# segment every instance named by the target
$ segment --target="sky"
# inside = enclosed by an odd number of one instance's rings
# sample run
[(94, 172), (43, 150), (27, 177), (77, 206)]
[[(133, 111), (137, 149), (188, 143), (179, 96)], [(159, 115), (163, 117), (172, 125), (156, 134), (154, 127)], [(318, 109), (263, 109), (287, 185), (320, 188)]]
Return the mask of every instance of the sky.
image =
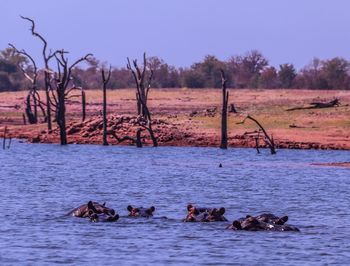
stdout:
[(253, 49), (261, 52), (269, 61), (270, 65), (277, 66), (283, 63), (292, 63), (299, 69), (305, 66), (315, 57), (325, 59), (340, 56), (350, 60), (350, 1), (346, 0), (29, 0), (0, 0), (0, 50), (5, 49), (10, 41), (19, 49), (23, 48), (40, 61), (41, 45), (38, 39), (33, 38), (29, 30), (30, 24), (19, 17), (21, 15), (29, 17), (36, 21), (37, 30), (47, 39), (50, 48), (70, 50), (71, 61), (92, 52), (95, 57), (102, 61), (117, 67), (126, 66), (126, 57), (141, 58), (144, 51), (149, 56), (158, 56), (169, 64), (179, 67), (189, 67), (192, 63), (201, 61), (206, 55), (213, 55), (222, 60), (226, 60), (235, 55), (243, 54)]

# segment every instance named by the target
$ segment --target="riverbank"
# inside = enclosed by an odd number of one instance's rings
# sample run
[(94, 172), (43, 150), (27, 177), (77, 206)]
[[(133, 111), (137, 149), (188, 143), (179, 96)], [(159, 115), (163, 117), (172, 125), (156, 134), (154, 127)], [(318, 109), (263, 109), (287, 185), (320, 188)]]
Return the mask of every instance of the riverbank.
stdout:
[[(278, 148), (309, 149), (331, 149), (350, 150), (350, 92), (344, 91), (302, 90), (238, 90), (230, 89), (229, 105), (233, 102), (239, 114), (229, 113), (229, 137), (228, 141), (230, 147), (256, 147), (255, 141), (257, 126), (251, 122), (247, 121), (243, 124), (239, 124), (248, 114), (257, 119), (273, 137)], [(220, 146), (220, 124), (221, 90), (215, 89), (152, 89), (149, 95), (149, 107), (153, 115), (155, 132), (159, 140), (159, 146)], [(8, 127), (8, 137), (26, 139), (30, 142), (51, 143), (59, 143), (58, 129), (54, 129), (52, 133), (48, 134), (44, 123), (33, 125), (23, 125), (23, 116), (25, 92), (12, 92), (10, 93), (0, 93), (0, 136), (3, 136), (4, 126)], [(87, 117), (85, 121), (81, 122), (81, 106), (79, 101), (70, 101), (67, 105), (68, 142), (83, 144), (87, 143), (96, 144), (102, 143), (102, 128), (101, 107), (102, 92), (98, 90), (87, 91)], [(114, 133), (109, 136), (108, 140), (111, 145), (132, 145), (132, 140), (126, 140), (120, 143), (115, 137), (122, 138), (126, 136), (134, 137), (138, 128), (135, 115), (136, 111), (135, 93), (134, 89), (108, 90), (109, 131)], [(342, 102), (338, 107), (289, 111), (285, 110), (295, 107), (307, 106), (312, 102), (325, 102), (337, 98)], [(143, 132), (145, 144), (151, 144), (149, 137)], [(264, 148), (264, 142), (260, 140), (259, 145)]]

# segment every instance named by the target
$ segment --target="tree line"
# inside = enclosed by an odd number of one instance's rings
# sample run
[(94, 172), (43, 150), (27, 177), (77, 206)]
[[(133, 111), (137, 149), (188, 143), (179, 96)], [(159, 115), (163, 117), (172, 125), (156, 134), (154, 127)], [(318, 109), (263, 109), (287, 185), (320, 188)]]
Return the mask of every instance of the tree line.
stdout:
[[(152, 88), (179, 88), (183, 87), (194, 88), (221, 88), (221, 69), (226, 72), (227, 87), (238, 88), (260, 88), (273, 89), (278, 88), (311, 89), (350, 89), (350, 62), (340, 57), (324, 60), (316, 58), (298, 72), (292, 63), (281, 64), (277, 68), (269, 65), (269, 62), (259, 51), (253, 50), (242, 55), (234, 56), (225, 61), (220, 60), (214, 56), (208, 55), (200, 62), (194, 63), (188, 68), (178, 68), (168, 64), (158, 57), (147, 57), (147, 66), (155, 72), (152, 82)], [(27, 57), (17, 53), (14, 48), (10, 47), (0, 51), (0, 91), (12, 91), (23, 90), (28, 87), (27, 80), (23, 74), (22, 68), (27, 72), (32, 71), (32, 67)], [(91, 57), (84, 68), (77, 66), (72, 70), (72, 77), (74, 85), (88, 89), (96, 89), (100, 87), (100, 71), (106, 64), (99, 61), (95, 57)], [(134, 86), (134, 79), (127, 67), (111, 67), (110, 88), (129, 88)], [(45, 76), (45, 70), (38, 70), (38, 88), (44, 88)]]

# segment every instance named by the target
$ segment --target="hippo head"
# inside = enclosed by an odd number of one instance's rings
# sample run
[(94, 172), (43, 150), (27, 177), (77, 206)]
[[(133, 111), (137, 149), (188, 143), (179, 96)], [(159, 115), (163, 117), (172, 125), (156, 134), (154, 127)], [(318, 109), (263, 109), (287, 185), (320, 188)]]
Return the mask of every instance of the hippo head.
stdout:
[(227, 219), (223, 216), (225, 212), (225, 208), (223, 207), (219, 208), (221, 209), (215, 209), (217, 208), (211, 209), (209, 209), (208, 214), (209, 214), (207, 218), (209, 222), (210, 221), (227, 221)]
[(288, 225), (284, 224), (278, 224), (283, 222), (285, 222), (287, 216), (280, 218), (276, 219), (272, 217), (273, 218), (271, 221), (271, 217), (269, 217), (265, 215), (260, 215), (256, 217), (255, 217), (248, 215), (244, 218), (242, 218), (234, 221), (231, 225), (226, 228), (229, 229), (235, 230), (258, 231), (299, 231), (299, 229), (293, 226)]
[(89, 201), (87, 205), (88, 211), (88, 215), (87, 215), (92, 222), (109, 222), (116, 221), (119, 219), (119, 215), (112, 209), (105, 206), (105, 202), (104, 204), (93, 203), (92, 201)]
[(248, 215), (246, 219), (244, 219), (241, 223), (241, 229), (244, 230), (253, 231), (257, 231), (264, 230), (264, 229), (261, 222), (257, 219), (255, 217), (251, 216)]
[(225, 229), (238, 230), (242, 230), (241, 222), (237, 220), (234, 220), (236, 221), (232, 221), (234, 222)]
[(258, 220), (263, 222), (275, 225), (284, 225), (288, 220), (288, 216), (279, 217), (274, 215), (270, 213), (265, 213), (257, 216), (256, 217)]
[(152, 206), (149, 208), (137, 207), (139, 208), (134, 207), (130, 205), (127, 208), (127, 209), (129, 212), (129, 216), (134, 217), (147, 217), (145, 218), (152, 217), (153, 215), (154, 210), (155, 212), (155, 208), (156, 207)]
[(92, 212), (98, 214), (104, 214), (114, 216), (115, 214), (115, 213), (114, 209), (109, 208), (104, 205), (106, 205), (105, 203), (101, 204), (100, 204), (96, 202), (89, 201), (87, 205), (87, 210), (88, 212)]
[(89, 217), (91, 222), (114, 222), (118, 220), (120, 215), (116, 214), (112, 216), (113, 215), (100, 214), (92, 213)]
[(263, 224), (265, 223), (261, 222), (254, 217), (249, 215), (248, 214), (245, 218), (241, 218), (237, 220), (233, 221), (233, 223), (227, 227), (227, 229), (236, 230), (256, 231), (264, 230)]
[(184, 220), (186, 222), (202, 222), (223, 221), (227, 221), (225, 217), (223, 215), (225, 212), (225, 208), (215, 209), (217, 208), (198, 208), (190, 204), (187, 207), (188, 214)]

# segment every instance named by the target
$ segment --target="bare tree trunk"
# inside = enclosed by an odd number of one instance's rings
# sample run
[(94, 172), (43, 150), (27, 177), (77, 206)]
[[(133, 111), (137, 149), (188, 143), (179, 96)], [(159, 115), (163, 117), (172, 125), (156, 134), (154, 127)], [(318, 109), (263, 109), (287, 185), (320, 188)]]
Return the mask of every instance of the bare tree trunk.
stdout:
[(36, 124), (37, 122), (37, 120), (32, 110), (31, 103), (31, 92), (29, 92), (26, 98), (26, 105), (25, 112), (28, 119), (29, 124)]
[(65, 95), (63, 91), (58, 90), (58, 103), (57, 118), (57, 122), (59, 127), (60, 133), (60, 144), (63, 145), (67, 145), (68, 141), (67, 143), (66, 125), (65, 108)]
[(227, 91), (226, 84), (227, 80), (226, 80), (224, 71), (222, 70), (221, 69), (222, 88), (222, 105), (221, 124), (221, 143), (220, 148), (223, 149), (227, 149), (228, 143), (227, 123), (227, 114), (228, 104), (229, 92)]
[(141, 103), (139, 95), (139, 93), (136, 93), (137, 107), (137, 113), (139, 117), (141, 114)]
[(52, 126), (51, 109), (50, 97), (49, 93), (50, 87), (50, 83), (49, 72), (48, 74), (45, 70), (45, 88), (46, 106), (46, 119), (48, 131), (48, 133), (51, 133), (52, 131)]
[(37, 123), (38, 123), (38, 119), (37, 104), (38, 104), (37, 101), (35, 93), (35, 92), (34, 90), (32, 96), (33, 94), (34, 113), (34, 115), (36, 122)]
[(154, 134), (151, 123), (150, 119), (148, 122), (148, 128), (147, 128), (149, 132), (151, 140), (152, 140), (154, 148), (155, 147), (159, 146), (158, 145), (157, 139)]
[(82, 104), (82, 121), (84, 122), (86, 118), (86, 95), (84, 90), (82, 88), (81, 92)]
[(107, 138), (107, 100), (106, 91), (106, 87), (104, 84), (103, 89), (103, 145), (107, 146), (108, 145)]
[(142, 144), (141, 135), (142, 130), (140, 127), (137, 131), (136, 138), (136, 147), (141, 148), (142, 148)]
[(103, 145), (108, 145), (107, 136), (107, 86), (110, 79), (111, 73), (111, 66), (106, 77), (104, 69), (102, 69), (102, 73), (103, 89)]

